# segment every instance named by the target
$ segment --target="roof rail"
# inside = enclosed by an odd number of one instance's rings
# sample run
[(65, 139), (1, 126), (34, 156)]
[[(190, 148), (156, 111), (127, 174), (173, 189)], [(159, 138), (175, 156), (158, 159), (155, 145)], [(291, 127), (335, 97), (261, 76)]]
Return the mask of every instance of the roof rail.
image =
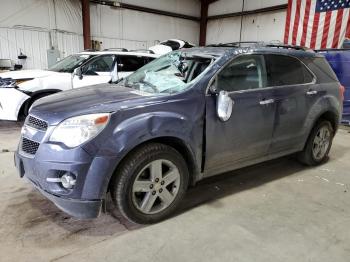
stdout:
[(134, 50), (129, 50), (129, 52), (146, 53), (151, 54), (155, 54), (154, 51), (147, 49), (136, 49)]
[(124, 48), (109, 48), (107, 49), (102, 50), (105, 51), (117, 51), (128, 52), (128, 49)]
[(259, 45), (264, 44), (264, 42), (258, 41), (242, 41), (240, 42), (231, 42), (227, 43), (211, 44), (206, 46), (211, 47), (243, 47), (241, 46), (246, 47), (254, 45)]
[(269, 47), (281, 48), (288, 49), (292, 49), (297, 50), (310, 52), (314, 52), (314, 50), (306, 47), (294, 45), (280, 44), (267, 44), (264, 46)]
[(278, 42), (272, 42), (268, 43), (261, 41), (247, 41), (243, 42), (239, 42), (223, 43), (207, 45), (207, 46), (212, 47), (249, 47), (254, 46), (267, 47), (278, 48), (291, 49), (304, 51), (313, 52), (315, 52), (311, 49), (306, 47), (294, 45), (289, 45)]

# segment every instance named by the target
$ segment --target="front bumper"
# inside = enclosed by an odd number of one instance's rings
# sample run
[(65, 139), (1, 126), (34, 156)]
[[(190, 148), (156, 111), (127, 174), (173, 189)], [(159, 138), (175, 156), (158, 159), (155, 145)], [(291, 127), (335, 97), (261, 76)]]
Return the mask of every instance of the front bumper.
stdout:
[[(15, 164), (20, 176), (25, 177), (45, 196), (55, 204), (59, 208), (70, 215), (79, 218), (95, 218), (100, 214), (102, 199), (104, 199), (106, 194), (110, 178), (114, 172), (117, 161), (117, 157), (105, 156), (92, 156), (86, 152), (83, 148), (79, 147), (72, 149), (64, 149), (57, 145), (46, 143), (41, 143), (35, 155), (31, 157), (24, 154), (19, 149), (15, 154)], [(57, 178), (67, 172), (75, 176), (76, 182), (74, 188), (70, 189), (63, 188), (61, 183), (48, 181), (47, 178)]]
[(15, 88), (0, 88), (0, 120), (6, 120), (17, 121), (19, 112), (23, 104), (26, 100), (30, 98), (31, 97)]
[(82, 219), (89, 219), (98, 217), (101, 211), (102, 200), (84, 200), (68, 199), (58, 196), (56, 196), (45, 191), (39, 187), (31, 181), (34, 186), (47, 198), (51, 201), (59, 208), (66, 213), (74, 217)]
[(100, 199), (93, 200), (81, 199), (75, 199), (53, 193), (48, 191), (48, 189), (53, 191), (56, 189), (57, 191), (57, 185), (48, 185), (42, 177), (42, 175), (48, 175), (52, 174), (53, 168), (57, 168), (57, 163), (56, 165), (52, 163), (52, 167), (46, 167), (41, 163), (35, 163), (35, 160), (23, 156), (16, 152), (15, 155), (15, 164), (18, 171), (20, 177), (26, 177), (33, 185), (37, 189), (47, 198), (63, 211), (72, 216), (83, 219), (94, 218), (98, 217), (100, 213), (102, 204), (102, 200)]

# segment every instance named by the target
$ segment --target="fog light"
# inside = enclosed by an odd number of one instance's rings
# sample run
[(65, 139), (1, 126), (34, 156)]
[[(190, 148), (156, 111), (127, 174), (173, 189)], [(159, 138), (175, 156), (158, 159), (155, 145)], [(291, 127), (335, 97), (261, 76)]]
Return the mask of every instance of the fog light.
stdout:
[(76, 183), (76, 179), (71, 175), (67, 173), (65, 174), (61, 177), (61, 182), (63, 187), (67, 189), (71, 189), (75, 184)]

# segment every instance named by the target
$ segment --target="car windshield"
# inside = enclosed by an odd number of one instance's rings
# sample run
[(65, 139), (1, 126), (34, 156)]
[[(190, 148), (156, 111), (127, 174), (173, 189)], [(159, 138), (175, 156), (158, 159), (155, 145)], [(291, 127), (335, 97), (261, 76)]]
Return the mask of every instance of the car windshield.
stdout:
[(214, 57), (197, 54), (186, 53), (181, 51), (174, 51), (159, 58), (144, 66), (129, 76), (118, 84), (122, 85), (152, 94), (174, 94), (183, 91), (189, 87), (192, 82), (199, 77), (214, 60)]
[(72, 73), (74, 70), (76, 68), (80, 66), (86, 61), (90, 58), (92, 57), (92, 55), (82, 54), (78, 55), (71, 55), (63, 59), (52, 66), (48, 69), (49, 71), (62, 72)]

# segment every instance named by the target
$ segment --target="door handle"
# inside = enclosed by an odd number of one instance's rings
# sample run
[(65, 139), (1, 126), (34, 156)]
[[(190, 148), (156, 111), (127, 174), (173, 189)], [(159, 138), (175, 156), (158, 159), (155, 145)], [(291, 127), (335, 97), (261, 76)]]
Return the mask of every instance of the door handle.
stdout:
[(314, 90), (309, 90), (311, 91), (307, 91), (306, 94), (307, 95), (316, 95), (318, 92)]
[(274, 103), (274, 99), (269, 99), (265, 100), (262, 100), (258, 103), (261, 105), (267, 105), (273, 103)]

